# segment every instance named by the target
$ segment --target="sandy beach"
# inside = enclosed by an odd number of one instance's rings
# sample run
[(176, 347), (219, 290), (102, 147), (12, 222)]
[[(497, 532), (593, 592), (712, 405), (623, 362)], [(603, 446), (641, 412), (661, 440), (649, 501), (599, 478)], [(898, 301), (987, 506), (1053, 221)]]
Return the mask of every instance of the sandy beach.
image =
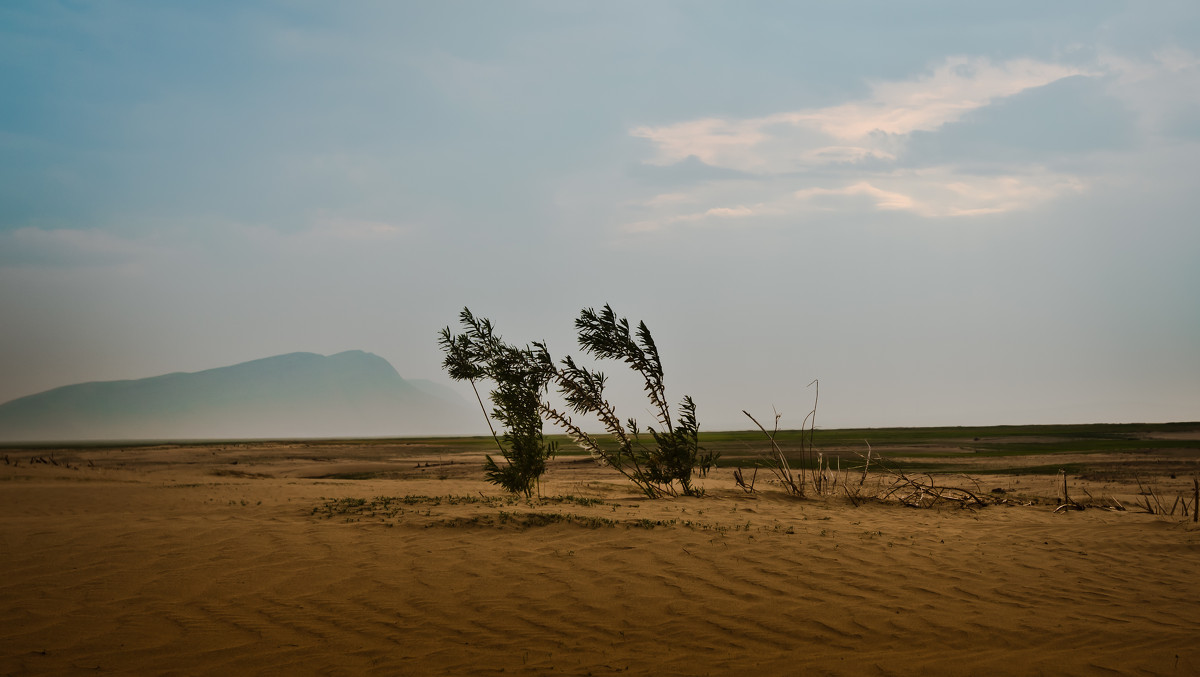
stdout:
[[(1096, 509), (1055, 513), (1048, 504), (923, 510), (830, 497), (796, 500), (764, 483), (754, 495), (737, 490), (727, 469), (705, 479), (706, 497), (646, 500), (614, 473), (577, 458), (555, 460), (540, 490), (545, 499), (517, 500), (484, 482), (476, 456), (422, 456), (419, 448), (355, 454), (352, 448), (294, 444), (257, 448), (211, 445), (56, 450), (53, 463), (28, 462), (36, 452), (8, 452), (12, 462), (0, 465), (0, 674), (594, 674), (715, 675), (746, 674), (1118, 674), (1185, 675), (1200, 673), (1200, 528), (1183, 518)], [(394, 467), (387, 479), (328, 479), (328, 475)], [(985, 480), (1018, 494), (1017, 475)], [(1051, 481), (1037, 490), (1053, 497)]]

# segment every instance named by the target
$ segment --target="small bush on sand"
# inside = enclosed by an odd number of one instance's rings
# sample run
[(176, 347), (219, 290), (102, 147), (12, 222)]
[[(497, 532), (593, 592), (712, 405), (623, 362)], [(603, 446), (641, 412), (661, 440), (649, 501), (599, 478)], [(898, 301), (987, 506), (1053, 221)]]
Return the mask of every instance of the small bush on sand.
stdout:
[(547, 419), (566, 430), (573, 440), (600, 462), (613, 467), (630, 479), (648, 497), (667, 495), (699, 495), (704, 491), (692, 483), (693, 473), (705, 475), (718, 456), (699, 446), (695, 402), (687, 395), (680, 404), (678, 417), (674, 420), (666, 399), (662, 362), (651, 334), (644, 322), (639, 323), (635, 338), (626, 319), (617, 317), (608, 304), (602, 310), (584, 309), (575, 323), (581, 349), (596, 358), (622, 361), (639, 373), (658, 423), (658, 428), (647, 426), (650, 440), (646, 440), (637, 421), (631, 417), (623, 424), (604, 394), (605, 374), (579, 366), (569, 355), (556, 365), (544, 344), (534, 343), (535, 354), (548, 372), (571, 412), (595, 416), (617, 443), (615, 448), (602, 446), (573, 421), (569, 413), (545, 404), (542, 410)]
[[(477, 319), (465, 307), (459, 317), (465, 333), (454, 335), (448, 326), (440, 332), (439, 345), (446, 355), (443, 365), (452, 379), (468, 381), (474, 390), (505, 464), (499, 465), (489, 454), (486, 458), (485, 472), (487, 479), (509, 491), (530, 497), (546, 467), (546, 462), (556, 451), (555, 443), (544, 441), (542, 419), (539, 412), (549, 376), (530, 348), (519, 348), (504, 342), (488, 319)], [(505, 428), (502, 437), (496, 433), (475, 383), (481, 380), (491, 380), (495, 385), (489, 396), (495, 407), (492, 414)]]
[[(705, 475), (718, 456), (699, 446), (695, 402), (685, 395), (674, 418), (666, 399), (661, 358), (645, 322), (639, 323), (635, 337), (626, 318), (618, 318), (608, 304), (602, 310), (584, 309), (575, 323), (580, 347), (593, 358), (623, 361), (640, 374), (658, 424), (643, 430), (633, 417), (622, 423), (604, 393), (606, 375), (579, 365), (569, 356), (556, 364), (544, 342), (520, 349), (501, 340), (489, 319), (478, 319), (465, 307), (459, 317), (465, 333), (456, 335), (447, 327), (440, 332), (439, 344), (446, 356), (444, 366), (452, 379), (470, 381), (490, 426), (491, 420), (475, 383), (490, 379), (496, 386), (489, 396), (495, 407), (492, 415), (507, 428), (502, 437), (492, 432), (506, 465), (498, 465), (489, 455), (485, 468), (488, 479), (510, 491), (529, 495), (556, 449), (542, 437), (543, 418), (563, 428), (571, 438), (599, 462), (615, 468), (633, 482), (648, 497), (703, 494), (703, 490), (693, 483), (693, 474)], [(596, 417), (617, 444), (602, 445), (571, 418), (572, 413)], [(547, 400), (552, 384), (565, 400), (565, 411)]]

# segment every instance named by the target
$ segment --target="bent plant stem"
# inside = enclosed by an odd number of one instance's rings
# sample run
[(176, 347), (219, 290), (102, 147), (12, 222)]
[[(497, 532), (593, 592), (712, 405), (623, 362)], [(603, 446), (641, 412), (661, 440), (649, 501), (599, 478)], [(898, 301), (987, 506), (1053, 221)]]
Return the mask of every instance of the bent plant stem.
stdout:
[[(568, 357), (563, 361), (571, 371), (558, 366), (553, 360), (544, 344), (534, 343), (539, 361), (559, 386), (560, 392), (567, 396), (568, 403), (579, 413), (590, 410), (598, 417), (605, 428), (618, 442), (618, 451), (614, 454), (604, 451), (595, 441), (574, 423), (569, 415), (558, 411), (543, 401), (539, 407), (545, 416), (564, 428), (576, 443), (589, 452), (592, 457), (614, 467), (651, 497), (657, 496), (642, 479), (645, 475), (632, 449), (633, 443), (620, 421), (612, 404), (603, 397), (603, 374), (589, 372), (576, 366), (573, 360)], [(634, 465), (632, 474), (625, 468), (626, 462)]]
[[(767, 431), (759, 421), (747, 411), (743, 410), (744, 414), (766, 435), (772, 446), (771, 468), (789, 493), (802, 498), (804, 497), (803, 481), (800, 485), (796, 484), (786, 457), (776, 441), (774, 434)], [(778, 414), (775, 422), (778, 426)]]
[(866, 480), (871, 459), (872, 449), (868, 441), (864, 440), (868, 449), (861, 477), (860, 476), (859, 487), (861, 488)]
[[(476, 317), (465, 307), (459, 315), (464, 332), (455, 336), (448, 327), (441, 330), (438, 343), (445, 355), (443, 366), (453, 380), (470, 382), (498, 449), (506, 464), (500, 465), (490, 456), (486, 456), (484, 468), (487, 479), (513, 493), (522, 493), (529, 498), (536, 489), (540, 495), (540, 475), (545, 472), (547, 459), (554, 457), (556, 444), (545, 441), (542, 431), (542, 420), (538, 412), (541, 390), (545, 387), (546, 377), (531, 350), (503, 342), (489, 319)], [(495, 406), (493, 414), (506, 428), (503, 439), (498, 435), (480, 395), (476, 381), (485, 378), (496, 384), (489, 397)]]
[(498, 448), (502, 455), (507, 452), (504, 448), (488, 414), (484, 404), (475, 383), (475, 379), (468, 379), (480, 406), (492, 436)]
[[(807, 385), (816, 386), (814, 398), (814, 405), (802, 424), (801, 431), (801, 438), (802, 456), (805, 465), (809, 466), (814, 487), (817, 494), (822, 494), (822, 478), (819, 474), (819, 469), (812, 466), (811, 457), (815, 449), (814, 443), (816, 419), (819, 400), (819, 379), (815, 379)], [(809, 424), (809, 431), (807, 445), (807, 451), (805, 451), (804, 437), (803, 432), (805, 423)]]
[[(608, 465), (614, 468), (633, 483), (649, 498), (658, 498), (665, 494), (656, 487), (642, 480), (640, 472), (631, 473), (627, 468), (619, 450), (615, 459), (611, 453), (603, 450), (594, 439), (575, 424), (570, 416), (557, 410), (543, 402), (540, 407), (544, 415), (551, 421), (564, 429), (569, 437), (580, 447), (586, 450), (595, 458), (602, 460)], [(636, 458), (631, 454), (627, 454), (628, 459), (637, 467)]]
[[(701, 495), (704, 491), (692, 485), (691, 479), (698, 463), (706, 467), (716, 458), (712, 453), (700, 454), (694, 404), (689, 396), (684, 398), (678, 427), (674, 421), (666, 398), (661, 357), (645, 322), (638, 323), (635, 339), (627, 319), (618, 318), (610, 306), (606, 305), (599, 311), (586, 307), (575, 321), (580, 348), (596, 359), (624, 362), (642, 377), (644, 390), (651, 403), (657, 423), (644, 429), (654, 441), (644, 444), (640, 429), (634, 419), (629, 419), (627, 429), (604, 396), (605, 377), (602, 373), (578, 366), (571, 357), (564, 358), (559, 366), (554, 364), (544, 346), (535, 344), (542, 367), (551, 374), (572, 412), (597, 416), (618, 444), (616, 452), (605, 452), (593, 443), (589, 449), (619, 469), (649, 496)], [(561, 424), (569, 422), (569, 417), (562, 413), (551, 418)]]

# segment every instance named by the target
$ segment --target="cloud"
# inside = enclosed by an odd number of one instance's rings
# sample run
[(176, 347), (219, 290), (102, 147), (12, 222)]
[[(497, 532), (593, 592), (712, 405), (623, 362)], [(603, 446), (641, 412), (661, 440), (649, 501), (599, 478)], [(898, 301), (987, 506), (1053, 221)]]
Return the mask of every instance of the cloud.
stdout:
[[(828, 106), (745, 118), (706, 117), (663, 125), (635, 127), (629, 134), (651, 142), (645, 165), (666, 168), (700, 164), (714, 172), (632, 205), (625, 231), (644, 232), (685, 224), (738, 224), (762, 217), (799, 216), (816, 212), (907, 213), (926, 218), (951, 219), (1029, 210), (1111, 179), (1089, 158), (1100, 152), (1130, 154), (1145, 151), (1145, 136), (1200, 135), (1200, 58), (1186, 50), (1170, 46), (1140, 60), (1104, 53), (1087, 66), (1023, 58), (997, 62), (984, 58), (950, 56), (916, 77), (870, 83), (867, 97)], [(737, 179), (720, 179), (721, 172), (736, 172)]]
[(993, 214), (1027, 208), (1065, 194), (1079, 192), (1085, 188), (1085, 184), (1075, 177), (1042, 171), (1022, 175), (980, 176), (965, 175), (947, 166), (923, 170), (899, 172), (837, 188), (807, 188), (796, 191), (792, 196), (801, 204), (811, 208), (829, 210), (846, 210), (865, 200), (869, 206), (881, 211), (903, 211), (934, 218)]
[(1006, 172), (973, 173), (954, 165), (862, 173), (855, 178), (841, 175), (800, 179), (791, 176), (765, 177), (757, 184), (748, 186), (743, 182), (721, 182), (702, 184), (691, 191), (659, 194), (633, 207), (638, 213), (621, 228), (625, 233), (646, 233), (674, 227), (741, 227), (760, 219), (797, 219), (820, 213), (866, 214), (877, 213), (905, 213), (927, 218), (962, 218), (1030, 209), (1060, 197), (1084, 192), (1090, 184), (1080, 177), (1039, 167), (1011, 168)]
[(406, 234), (409, 229), (404, 226), (382, 221), (364, 220), (341, 217), (327, 217), (320, 220), (310, 229), (300, 234), (300, 238), (315, 240), (328, 240), (345, 242), (374, 243), (394, 241)]
[[(761, 204), (750, 206), (740, 204), (735, 206), (723, 206), (707, 208), (700, 211), (678, 213), (672, 214), (668, 213), (626, 224), (623, 228), (624, 232), (632, 233), (656, 231), (675, 224), (686, 223), (719, 222), (731, 222), (750, 217), (784, 213), (773, 205)], [(663, 196), (659, 196), (648, 203), (654, 206), (665, 206), (669, 208), (672, 204), (681, 200), (682, 196), (675, 193)], [(664, 197), (670, 198), (663, 201)]]
[(1013, 60), (997, 65), (986, 59), (958, 57), (947, 59), (930, 74), (906, 81), (877, 83), (872, 85), (872, 97), (866, 101), (854, 102), (809, 113), (794, 114), (798, 121), (811, 121), (825, 132), (839, 139), (860, 139), (878, 132), (903, 135), (916, 131), (930, 131), (961, 118), (964, 114), (1025, 90), (1046, 85), (1064, 78), (1087, 73), (1079, 68), (1024, 59)]
[(909, 80), (872, 83), (870, 98), (829, 107), (786, 112), (746, 119), (705, 118), (660, 126), (640, 126), (631, 131), (632, 136), (649, 140), (655, 148), (649, 164), (669, 165), (694, 156), (707, 165), (756, 174), (780, 173), (836, 164), (852, 164), (868, 159), (894, 160), (902, 150), (903, 137), (917, 131), (933, 131), (997, 100), (1068, 77), (1089, 73), (1077, 67), (1020, 59), (997, 64), (981, 58), (953, 57), (945, 60), (931, 72)]
[(706, 210), (705, 216), (728, 217), (736, 217), (749, 216), (755, 214), (755, 209), (741, 205), (734, 207), (716, 207)]
[(870, 199), (880, 210), (913, 210), (916, 203), (911, 197), (900, 193), (883, 190), (865, 181), (839, 189), (817, 188), (810, 188), (797, 191), (794, 195), (799, 201), (819, 203), (823, 198), (832, 197), (851, 197), (864, 196)]

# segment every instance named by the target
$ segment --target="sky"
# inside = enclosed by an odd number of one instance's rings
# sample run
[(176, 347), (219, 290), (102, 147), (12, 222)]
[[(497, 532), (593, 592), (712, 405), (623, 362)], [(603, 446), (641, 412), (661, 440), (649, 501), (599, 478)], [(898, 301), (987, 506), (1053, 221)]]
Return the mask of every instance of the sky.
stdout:
[[(648, 323), (663, 356), (669, 400), (693, 395), (702, 429), (746, 429), (743, 410), (799, 428), (820, 387), (819, 427), (1195, 421), (1200, 414), (1200, 2), (455, 2), (203, 2), (14, 0), (0, 5), (0, 391), (0, 402), (71, 383), (201, 370), (283, 353), (367, 350), (388, 359), (403, 376), (446, 382), (435, 337), (465, 307), (492, 320), (510, 343), (546, 340), (555, 356), (579, 355), (572, 324), (581, 309), (610, 303), (619, 315)], [(651, 418), (637, 378), (621, 365), (605, 365), (621, 417)]]

